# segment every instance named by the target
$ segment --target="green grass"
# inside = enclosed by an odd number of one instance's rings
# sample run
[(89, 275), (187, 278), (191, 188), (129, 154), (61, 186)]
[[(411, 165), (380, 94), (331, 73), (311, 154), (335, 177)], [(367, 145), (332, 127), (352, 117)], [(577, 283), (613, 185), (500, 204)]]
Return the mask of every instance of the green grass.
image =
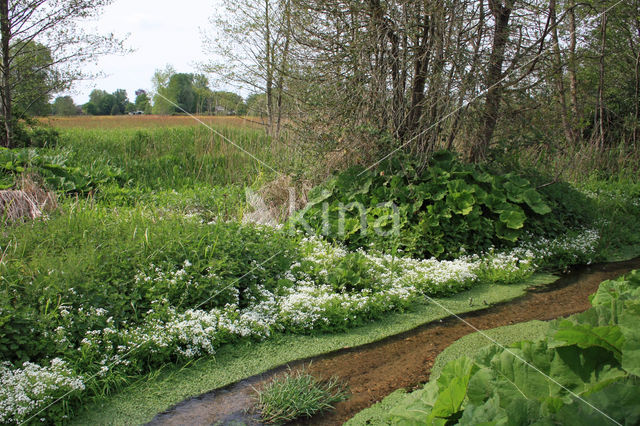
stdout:
[(274, 177), (272, 168), (280, 171), (289, 168), (291, 156), (287, 155), (285, 146), (275, 143), (262, 132), (254, 129), (221, 128), (220, 132), (235, 144), (230, 143), (204, 127), (178, 127), (140, 130), (128, 129), (66, 129), (61, 131), (61, 141), (57, 150), (70, 150), (70, 162), (80, 165), (88, 165), (105, 162), (124, 171), (126, 177), (136, 186), (151, 189), (173, 189), (177, 190), (197, 184), (216, 185), (235, 183), (251, 184), (263, 178)]
[(258, 401), (256, 407), (263, 422), (269, 424), (281, 424), (302, 418), (309, 418), (322, 411), (332, 409), (334, 404), (347, 399), (348, 393), (344, 385), (334, 378), (327, 380), (319, 380), (304, 370), (294, 372), (290, 371), (266, 384), (263, 388), (257, 391)]
[[(525, 335), (528, 340), (536, 340), (544, 337), (549, 327), (548, 322), (536, 321), (531, 321), (524, 323), (501, 327), (485, 331), (481, 333), (477, 332), (463, 337), (452, 344), (439, 354), (430, 373), (431, 379), (436, 379), (447, 362), (457, 359), (464, 355), (471, 357), (488, 345), (494, 344), (486, 336), (505, 346), (521, 340)], [(407, 396), (406, 391), (401, 389), (389, 395), (378, 403), (360, 412), (345, 424), (349, 426), (372, 425), (391, 424), (387, 419), (388, 412)]]
[[(386, 319), (350, 330), (344, 333), (306, 336), (278, 335), (259, 343), (245, 342), (223, 346), (214, 357), (202, 358), (184, 367), (167, 366), (141, 379), (117, 394), (84, 405), (83, 410), (72, 419), (72, 424), (141, 424), (149, 421), (158, 413), (185, 399), (192, 397), (266, 371), (289, 362), (377, 341), (412, 329), (418, 326), (446, 317), (450, 314), (433, 305), (420, 305), (410, 312), (390, 314)], [(506, 286), (482, 285), (448, 298), (436, 299), (452, 312), (458, 314), (486, 308), (482, 303), (470, 307), (469, 300), (486, 300), (490, 305), (514, 299), (524, 294), (526, 289), (532, 285), (543, 285), (554, 281), (556, 277), (549, 275), (537, 275), (524, 283)]]

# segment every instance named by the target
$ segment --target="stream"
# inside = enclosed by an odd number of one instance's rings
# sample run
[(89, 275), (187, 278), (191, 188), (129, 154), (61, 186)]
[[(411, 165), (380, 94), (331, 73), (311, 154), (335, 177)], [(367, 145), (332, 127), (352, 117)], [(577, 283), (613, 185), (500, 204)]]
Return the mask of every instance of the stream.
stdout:
[[(260, 425), (258, 414), (247, 411), (255, 402), (255, 390), (290, 368), (294, 370), (304, 368), (310, 373), (319, 378), (337, 377), (348, 384), (351, 395), (349, 399), (336, 405), (335, 410), (320, 414), (311, 419), (296, 423), (310, 425), (340, 425), (357, 413), (379, 401), (394, 391), (401, 388), (412, 390), (420, 387), (429, 380), (430, 371), (438, 354), (451, 344), (462, 337), (475, 331), (455, 317), (426, 324), (407, 332), (368, 345), (340, 350), (329, 354), (294, 362), (182, 402), (155, 417), (148, 425)], [(629, 261), (593, 265), (581, 267), (563, 276), (551, 285), (530, 289), (527, 294), (516, 299), (461, 316), (480, 331), (533, 320), (550, 320), (585, 311), (590, 308), (589, 295), (594, 294), (602, 281), (615, 278), (634, 269), (640, 269), (640, 257)]]

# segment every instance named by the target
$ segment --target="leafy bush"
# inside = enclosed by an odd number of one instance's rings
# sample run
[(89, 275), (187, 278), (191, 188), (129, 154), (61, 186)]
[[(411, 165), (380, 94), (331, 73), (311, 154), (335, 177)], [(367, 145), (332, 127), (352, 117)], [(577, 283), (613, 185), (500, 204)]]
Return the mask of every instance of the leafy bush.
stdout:
[(109, 182), (122, 181), (122, 171), (97, 162), (84, 169), (68, 165), (68, 155), (63, 152), (57, 152), (32, 149), (17, 149), (11, 150), (0, 147), (0, 189), (14, 186), (16, 178), (23, 174), (35, 174), (41, 177), (46, 185), (51, 189), (63, 193), (76, 194), (74, 193), (86, 194)]
[(308, 206), (292, 219), (292, 224), (303, 228), (306, 221), (314, 232), (345, 243), (350, 248), (371, 247), (388, 252), (400, 250), (417, 257), (452, 257), (460, 254), (461, 250), (476, 253), (495, 247), (511, 246), (527, 232), (538, 234), (560, 233), (565, 230), (565, 223), (553, 217), (548, 199), (535, 189), (528, 180), (513, 173), (499, 175), (482, 166), (460, 163), (451, 152), (442, 151), (435, 154), (426, 168), (421, 169), (411, 160), (394, 159), (375, 171), (367, 171), (357, 167), (348, 170), (310, 192)]
[[(280, 285), (278, 280), (298, 256), (295, 241), (276, 231), (233, 223), (207, 225), (179, 216), (157, 215), (141, 210), (115, 212), (109, 209), (91, 208), (89, 201), (65, 206), (71, 211), (65, 215), (55, 215), (48, 220), (8, 229), (0, 238), (1, 249), (15, 245), (16, 250), (6, 253), (0, 267), (2, 282), (0, 289), (0, 354), (3, 360), (36, 360), (53, 351), (54, 337), (50, 331), (61, 325), (66, 326), (71, 345), (78, 344), (89, 330), (106, 326), (105, 317), (97, 324), (87, 320), (81, 314), (71, 327), (60, 313), (63, 308), (70, 312), (94, 307), (107, 310), (117, 325), (139, 323), (149, 309), (157, 308), (159, 303), (180, 308), (179, 313), (200, 304), (203, 309), (218, 307), (233, 303), (245, 306), (253, 298), (259, 297), (258, 286), (271, 289)], [(249, 274), (252, 263), (263, 265)], [(184, 279), (171, 282), (171, 278), (183, 275)]]
[(14, 126), (14, 141), (16, 146), (22, 148), (55, 148), (58, 144), (60, 135), (56, 129), (50, 127), (32, 126), (27, 126), (20, 124)]
[(584, 313), (553, 322), (546, 339), (534, 342), (523, 341), (506, 348), (489, 346), (472, 359), (463, 357), (447, 364), (438, 379), (430, 381), (422, 390), (415, 392), (406, 398), (391, 411), (390, 416), (395, 425), (413, 425), (476, 424), (495, 421), (500, 424), (528, 424), (533, 420), (541, 424), (600, 424), (612, 420), (621, 424), (639, 424), (640, 414), (637, 408), (640, 403), (640, 334), (637, 325), (640, 320), (640, 271), (635, 271), (617, 280), (603, 282), (596, 294), (591, 297), (592, 309)]
[(287, 372), (283, 377), (275, 379), (258, 392), (257, 408), (260, 413), (262, 421), (268, 424), (280, 424), (303, 418), (308, 418), (319, 412), (333, 408), (333, 404), (347, 399), (347, 394), (343, 385), (335, 379), (321, 381), (302, 370), (294, 373)]

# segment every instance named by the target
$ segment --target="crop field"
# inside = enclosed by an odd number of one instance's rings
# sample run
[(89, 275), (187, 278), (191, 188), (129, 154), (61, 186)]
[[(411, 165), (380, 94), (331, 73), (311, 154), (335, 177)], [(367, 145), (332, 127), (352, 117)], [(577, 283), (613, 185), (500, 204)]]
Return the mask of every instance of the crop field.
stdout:
[(60, 136), (42, 148), (0, 150), (0, 183), (5, 188), (40, 187), (50, 191), (57, 200), (33, 220), (3, 221), (0, 249), (0, 423), (63, 423), (71, 420), (88, 404), (108, 400), (135, 382), (150, 380), (156, 372), (170, 365), (188, 367), (194, 360), (213, 358), (216, 351), (229, 345), (250, 345), (283, 337), (342, 333), (424, 305), (432, 297), (447, 298), (476, 287), (516, 285), (542, 270), (559, 271), (573, 265), (603, 260), (637, 246), (640, 186), (632, 182), (609, 183), (594, 181), (578, 188), (568, 184), (544, 185), (546, 176), (520, 175), (463, 163), (448, 151), (435, 154), (427, 172), (421, 172), (407, 158), (401, 166), (392, 162), (366, 174), (357, 168), (335, 176), (309, 192), (307, 207), (277, 226), (252, 225), (246, 219), (263, 207), (247, 199), (247, 190), (256, 192), (285, 171), (292, 173), (304, 167), (291, 146), (268, 138), (256, 125), (239, 118), (208, 117), (216, 132), (182, 117), (139, 117), (51, 119)]
[(75, 128), (92, 129), (138, 129), (157, 128), (180, 127), (193, 127), (197, 124), (196, 120), (216, 128), (224, 127), (245, 128), (257, 129), (262, 128), (263, 124), (262, 120), (258, 117), (212, 116), (201, 115), (191, 116), (184, 115), (180, 116), (145, 115), (122, 115), (118, 116), (86, 116), (64, 117), (47, 117), (38, 119), (40, 122), (61, 129), (71, 129)]

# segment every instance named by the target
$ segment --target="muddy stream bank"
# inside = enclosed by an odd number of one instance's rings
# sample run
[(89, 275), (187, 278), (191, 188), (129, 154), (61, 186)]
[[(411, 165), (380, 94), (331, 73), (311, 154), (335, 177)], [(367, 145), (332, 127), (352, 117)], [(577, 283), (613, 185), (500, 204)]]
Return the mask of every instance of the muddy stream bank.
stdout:
[[(351, 396), (347, 401), (337, 404), (335, 411), (322, 414), (299, 424), (316, 425), (339, 425), (363, 409), (369, 407), (397, 389), (404, 388), (413, 390), (428, 381), (431, 368), (437, 355), (455, 341), (475, 330), (454, 317), (427, 324), (405, 333), (390, 337), (378, 342), (354, 348), (345, 349), (326, 355), (298, 361), (185, 401), (156, 416), (148, 425), (242, 425), (259, 425), (257, 415), (245, 412), (254, 404), (255, 394), (254, 390), (289, 368), (296, 369), (306, 367), (311, 374), (321, 378), (337, 377), (348, 384)], [(477, 328), (483, 330), (534, 320), (549, 320), (585, 311), (590, 307), (588, 296), (595, 292), (602, 281), (618, 277), (634, 269), (640, 269), (640, 257), (629, 261), (594, 265), (581, 268), (562, 277), (553, 284), (540, 288), (534, 288), (520, 298), (460, 316)]]

